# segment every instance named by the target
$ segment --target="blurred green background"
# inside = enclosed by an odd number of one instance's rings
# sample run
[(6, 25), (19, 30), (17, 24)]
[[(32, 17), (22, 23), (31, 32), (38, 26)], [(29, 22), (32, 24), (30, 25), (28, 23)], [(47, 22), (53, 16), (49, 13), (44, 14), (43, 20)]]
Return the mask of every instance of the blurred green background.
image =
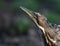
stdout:
[[(30, 28), (31, 28), (33, 24), (32, 23), (32, 22), (28, 16), (18, 7), (22, 6), (25, 7), (33, 11), (35, 11), (39, 12), (47, 17), (49, 22), (59, 24), (60, 22), (60, 0), (0, 0), (0, 13), (3, 14), (4, 15), (3, 18), (6, 18), (4, 16), (8, 15), (6, 16), (10, 17), (12, 17), (10, 18), (14, 21), (10, 23), (13, 23), (10, 25), (11, 27), (8, 26), (7, 29), (8, 27), (11, 28), (15, 29), (18, 33), (21, 32), (21, 33), (25, 32)], [(4, 22), (4, 25), (2, 24), (5, 29), (6, 29), (6, 25)], [(7, 19), (9, 20), (8, 17)], [(1, 13), (1, 12), (2, 12), (3, 13)], [(7, 23), (7, 22), (6, 21), (6, 23)]]

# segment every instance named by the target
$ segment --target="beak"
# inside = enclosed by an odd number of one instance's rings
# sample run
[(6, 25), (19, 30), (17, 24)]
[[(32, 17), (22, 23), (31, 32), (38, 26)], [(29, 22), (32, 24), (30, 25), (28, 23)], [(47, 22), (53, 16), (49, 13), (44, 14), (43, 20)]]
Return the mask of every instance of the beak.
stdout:
[(44, 28), (39, 25), (38, 22), (38, 17), (42, 15), (41, 14), (37, 12), (33, 12), (33, 11), (26, 9), (28, 8), (20, 7), (20, 9), (22, 9), (25, 13), (29, 14), (28, 15), (38, 27), (39, 29), (40, 27), (41, 31), (42, 29), (45, 34), (44, 29)]
[(38, 16), (33, 15), (36, 14), (32, 11), (27, 9), (28, 8), (20, 7), (26, 14), (28, 14), (29, 17), (35, 22), (37, 22), (37, 20), (36, 20)]
[(37, 23), (38, 17), (39, 16), (41, 16), (39, 13), (35, 12), (32, 11), (27, 9), (28, 8), (20, 7), (26, 14), (28, 14), (29, 17), (36, 23)]
[[(35, 12), (32, 11), (27, 9), (28, 8), (20, 7), (27, 15), (28, 13), (28, 15), (33, 21), (36, 20), (38, 16), (35, 15)], [(33, 20), (33, 19), (34, 19), (35, 20)]]

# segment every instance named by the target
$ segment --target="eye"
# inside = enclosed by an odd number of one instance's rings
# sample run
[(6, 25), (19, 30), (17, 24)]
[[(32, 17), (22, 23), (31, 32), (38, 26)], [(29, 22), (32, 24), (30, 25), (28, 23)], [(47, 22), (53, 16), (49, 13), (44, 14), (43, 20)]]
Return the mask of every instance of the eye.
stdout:
[(45, 18), (42, 18), (42, 21), (46, 21)]

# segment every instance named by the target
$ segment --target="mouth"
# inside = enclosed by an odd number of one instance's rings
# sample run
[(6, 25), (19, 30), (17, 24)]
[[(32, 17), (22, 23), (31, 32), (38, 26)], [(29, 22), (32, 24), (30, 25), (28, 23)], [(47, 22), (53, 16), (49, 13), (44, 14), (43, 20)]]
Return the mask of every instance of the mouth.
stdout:
[[(39, 15), (39, 13), (31, 11), (32, 11), (24, 7), (20, 7), (21, 10), (23, 10), (36, 24), (39, 24), (37, 22), (38, 21), (38, 16), (41, 16), (41, 15)], [(38, 15), (37, 15), (38, 14)]]
[(38, 18), (36, 17), (39, 17), (34, 14), (36, 13), (24, 7), (20, 7), (22, 11), (23, 10), (27, 15), (28, 13), (28, 15), (32, 20)]

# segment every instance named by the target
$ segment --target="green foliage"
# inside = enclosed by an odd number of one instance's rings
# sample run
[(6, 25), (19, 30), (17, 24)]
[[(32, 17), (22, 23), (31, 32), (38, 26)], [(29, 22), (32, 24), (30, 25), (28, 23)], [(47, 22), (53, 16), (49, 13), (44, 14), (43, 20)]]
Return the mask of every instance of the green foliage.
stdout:
[(51, 11), (48, 11), (46, 15), (46, 16), (50, 22), (55, 23), (60, 23), (59, 20), (60, 22), (60, 18), (59, 14), (55, 13)]
[(19, 17), (15, 20), (14, 24), (14, 28), (18, 31), (16, 32), (24, 33), (28, 31), (28, 30), (31, 26), (31, 22), (27, 19), (23, 17)]

